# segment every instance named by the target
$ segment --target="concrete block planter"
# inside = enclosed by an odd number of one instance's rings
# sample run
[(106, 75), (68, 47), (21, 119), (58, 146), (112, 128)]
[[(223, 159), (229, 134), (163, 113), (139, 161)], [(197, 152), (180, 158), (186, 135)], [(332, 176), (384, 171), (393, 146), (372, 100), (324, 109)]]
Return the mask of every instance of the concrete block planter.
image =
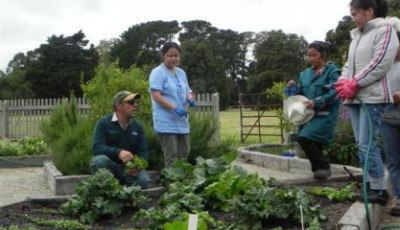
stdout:
[(51, 155), (31, 155), (27, 156), (8, 156), (6, 157), (0, 156), (0, 168), (12, 168), (31, 167), (42, 167), (45, 161), (47, 161), (51, 159)]
[[(256, 150), (261, 148), (276, 147), (280, 145), (276, 144), (258, 144), (247, 147), (239, 149), (239, 155), (237, 160), (245, 163), (252, 164), (275, 170), (292, 173), (302, 173), (308, 176), (312, 176), (310, 162), (306, 159), (294, 157), (288, 157), (262, 152)], [(347, 177), (349, 176), (348, 172), (344, 169), (344, 165), (335, 164), (331, 164), (332, 177)], [(361, 169), (350, 166), (345, 166), (350, 172), (356, 175), (362, 173)]]
[[(44, 164), (45, 177), (48, 183), (50, 188), (53, 192), (54, 195), (59, 196), (71, 195), (75, 194), (75, 189), (78, 184), (82, 181), (92, 176), (90, 175), (76, 175), (64, 176), (55, 166), (52, 162), (49, 161)], [(165, 188), (158, 185), (160, 178), (159, 172), (150, 170), (149, 173), (152, 183), (149, 188), (141, 190), (146, 194), (153, 197), (156, 197), (162, 194), (165, 190)]]
[[(345, 230), (358, 229), (360, 230), (365, 229), (369, 229), (368, 224), (365, 207), (364, 203), (359, 202), (355, 202), (347, 211), (344, 216), (340, 220), (338, 226), (338, 230)], [(368, 211), (370, 215), (370, 222), (372, 229), (376, 229), (381, 217), (382, 210), (383, 206), (376, 204), (368, 204)]]

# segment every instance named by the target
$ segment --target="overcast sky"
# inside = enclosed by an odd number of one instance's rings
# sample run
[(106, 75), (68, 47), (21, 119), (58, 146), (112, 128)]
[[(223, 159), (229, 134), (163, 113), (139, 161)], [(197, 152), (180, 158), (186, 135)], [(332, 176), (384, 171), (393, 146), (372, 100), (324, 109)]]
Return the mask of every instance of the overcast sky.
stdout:
[(335, 28), (342, 17), (349, 14), (349, 0), (0, 0), (0, 69), (4, 71), (10, 60), (19, 52), (25, 53), (38, 47), (45, 42), (52, 35), (60, 35), (69, 36), (81, 30), (85, 33), (87, 39), (96, 46), (103, 39), (117, 38), (131, 26), (150, 21), (161, 20), (165, 21), (176, 20), (180, 22), (192, 20), (204, 20), (209, 22), (214, 26), (220, 29), (231, 29), (238, 32), (250, 31), (257, 32), (281, 29), (286, 33), (294, 33), (304, 36), (307, 41), (324, 40), (326, 32)]

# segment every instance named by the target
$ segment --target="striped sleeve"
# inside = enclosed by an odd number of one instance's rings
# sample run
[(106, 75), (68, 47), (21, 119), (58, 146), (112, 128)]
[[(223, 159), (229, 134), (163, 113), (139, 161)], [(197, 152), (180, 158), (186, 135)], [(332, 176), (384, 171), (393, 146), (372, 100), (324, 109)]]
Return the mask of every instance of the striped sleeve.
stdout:
[(372, 48), (373, 50), (373, 56), (369, 63), (360, 71), (359, 71), (355, 77), (358, 83), (362, 88), (378, 80), (386, 74), (390, 67), (393, 62), (395, 56), (394, 49), (396, 44), (393, 30), (391, 26), (385, 26), (378, 29), (376, 38)]

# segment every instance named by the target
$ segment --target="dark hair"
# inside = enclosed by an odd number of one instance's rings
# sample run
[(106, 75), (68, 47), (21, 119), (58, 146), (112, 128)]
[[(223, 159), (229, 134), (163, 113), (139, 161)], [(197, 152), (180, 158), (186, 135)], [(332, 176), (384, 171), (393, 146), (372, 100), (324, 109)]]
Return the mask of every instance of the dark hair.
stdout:
[(181, 49), (179, 45), (177, 43), (173, 42), (168, 42), (166, 43), (165, 43), (161, 50), (162, 55), (165, 55), (168, 51), (169, 49), (173, 48), (177, 49), (179, 53), (181, 53)]
[(388, 13), (388, 4), (386, 0), (351, 0), (350, 5), (351, 6), (357, 9), (367, 10), (368, 8), (372, 8), (376, 17), (386, 17)]
[(307, 48), (307, 49), (314, 48), (320, 53), (325, 61), (328, 59), (329, 55), (329, 49), (328, 44), (322, 41), (314, 41), (308, 45)]

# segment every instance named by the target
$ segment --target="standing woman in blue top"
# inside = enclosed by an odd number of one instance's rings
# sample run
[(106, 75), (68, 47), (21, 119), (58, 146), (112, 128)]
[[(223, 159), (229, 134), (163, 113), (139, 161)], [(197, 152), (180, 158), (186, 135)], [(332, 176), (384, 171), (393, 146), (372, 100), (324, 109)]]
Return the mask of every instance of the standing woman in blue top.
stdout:
[(181, 49), (177, 43), (173, 42), (168, 42), (163, 47), (161, 51), (162, 55), (162, 63), (151, 71), (150, 78), (150, 92), (152, 97), (153, 121), (154, 130), (158, 137), (164, 154), (165, 162), (165, 166), (170, 166), (177, 160), (188, 157), (190, 150), (190, 142), (189, 135), (190, 131), (187, 108), (197, 106), (188, 82), (185, 72), (177, 66), (179, 63), (181, 55)]
[(300, 73), (300, 77), (297, 85), (293, 80), (289, 81), (284, 92), (289, 96), (296, 94), (306, 96), (310, 100), (304, 103), (311, 109), (315, 110), (315, 116), (307, 123), (299, 127), (297, 142), (298, 142), (306, 154), (311, 164), (311, 169), (314, 174), (314, 179), (325, 179), (331, 176), (329, 158), (323, 154), (324, 147), (332, 143), (333, 137), (338, 115), (338, 111), (340, 103), (336, 98), (336, 92), (332, 87), (340, 75), (338, 68), (334, 64), (327, 63), (328, 55), (328, 45), (321, 41), (315, 41), (307, 46), (307, 54), (308, 60), (312, 66)]

